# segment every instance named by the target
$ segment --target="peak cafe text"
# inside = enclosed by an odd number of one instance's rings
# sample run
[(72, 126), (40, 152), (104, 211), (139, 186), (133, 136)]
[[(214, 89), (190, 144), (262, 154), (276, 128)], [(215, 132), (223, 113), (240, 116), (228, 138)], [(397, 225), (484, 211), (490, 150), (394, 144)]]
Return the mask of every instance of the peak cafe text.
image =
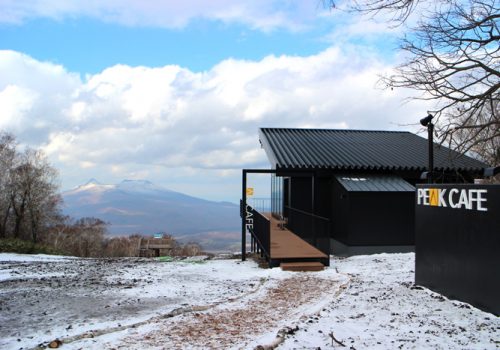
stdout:
[(461, 209), (483, 211), (488, 211), (487, 202), (487, 197), (488, 193), (487, 189), (441, 188), (419, 188), (417, 191), (417, 205), (440, 207), (447, 207), (455, 209)]

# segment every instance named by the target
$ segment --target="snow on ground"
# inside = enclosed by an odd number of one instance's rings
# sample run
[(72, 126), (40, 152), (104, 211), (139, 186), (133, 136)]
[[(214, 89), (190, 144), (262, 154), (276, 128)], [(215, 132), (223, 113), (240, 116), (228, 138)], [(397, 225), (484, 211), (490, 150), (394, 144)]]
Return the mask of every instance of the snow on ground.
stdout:
[(0, 254), (0, 349), (31, 349), (57, 339), (63, 342), (62, 349), (229, 349), (252, 349), (258, 346), (275, 346), (279, 349), (332, 349), (336, 348), (371, 349), (495, 349), (500, 347), (499, 336), (500, 321), (497, 317), (457, 301), (453, 301), (413, 284), (414, 254), (384, 254), (331, 259), (331, 268), (315, 273), (284, 272), (279, 269), (260, 269), (253, 261), (223, 260), (186, 260), (169, 262), (135, 258), (113, 259), (86, 259)]
[(343, 347), (331, 337), (348, 347), (359, 349), (497, 349), (500, 345), (499, 331), (500, 322), (498, 317), (457, 301), (453, 301), (422, 287), (414, 285), (414, 253), (408, 254), (384, 254), (352, 257), (347, 259), (332, 260), (332, 264), (340, 273), (348, 275), (350, 279), (349, 286), (339, 297), (332, 300), (316, 317), (305, 320), (298, 324), (298, 331), (284, 342), (280, 349)]
[[(29, 348), (54, 339), (72, 337), (86, 332), (134, 324), (171, 311), (180, 307), (212, 304), (242, 295), (254, 289), (261, 283), (261, 279), (271, 279), (269, 284), (280, 277), (273, 278), (280, 271), (260, 269), (252, 262), (241, 263), (235, 260), (215, 260), (204, 263), (194, 260), (175, 262), (161, 262), (156, 260), (128, 258), (122, 259), (48, 259), (21, 256), (16, 260), (10, 255), (0, 254), (0, 275), (4, 276), (0, 284), (0, 348), (5, 349)], [(7, 279), (5, 271), (10, 275)]]
[(43, 261), (47, 262), (51, 262), (65, 260), (77, 259), (79, 258), (73, 257), (61, 256), (40, 254), (36, 255), (21, 254), (11, 253), (0, 253), (0, 261), (3, 262), (43, 262)]

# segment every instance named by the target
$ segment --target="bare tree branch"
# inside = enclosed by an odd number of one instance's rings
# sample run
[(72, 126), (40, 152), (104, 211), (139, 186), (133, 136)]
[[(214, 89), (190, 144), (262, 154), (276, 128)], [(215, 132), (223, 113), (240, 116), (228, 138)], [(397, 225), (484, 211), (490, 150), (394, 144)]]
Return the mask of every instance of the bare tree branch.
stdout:
[[(350, 8), (354, 11), (366, 14), (378, 15), (383, 13), (392, 15), (390, 21), (400, 25), (406, 22), (411, 14), (418, 12), (421, 16), (417, 24), (409, 28), (401, 39), (400, 48), (406, 55), (407, 59), (395, 69), (395, 73), (381, 78), (381, 83), (388, 88), (407, 88), (415, 90), (421, 93), (414, 99), (432, 100), (436, 101), (436, 136), (455, 149), (462, 152), (472, 152), (494, 165), (499, 165), (500, 93), (500, 0), (354, 0)], [(330, 1), (330, 5), (335, 5), (335, 1)]]

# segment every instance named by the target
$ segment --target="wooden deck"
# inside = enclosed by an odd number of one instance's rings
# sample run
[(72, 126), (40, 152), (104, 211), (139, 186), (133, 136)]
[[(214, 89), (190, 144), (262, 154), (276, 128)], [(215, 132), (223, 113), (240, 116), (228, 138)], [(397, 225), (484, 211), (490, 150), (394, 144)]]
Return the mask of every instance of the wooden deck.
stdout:
[(308, 243), (286, 228), (280, 227), (278, 220), (273, 217), (268, 213), (263, 213), (271, 221), (270, 246), (270, 257), (272, 265), (287, 262), (328, 261), (329, 256)]

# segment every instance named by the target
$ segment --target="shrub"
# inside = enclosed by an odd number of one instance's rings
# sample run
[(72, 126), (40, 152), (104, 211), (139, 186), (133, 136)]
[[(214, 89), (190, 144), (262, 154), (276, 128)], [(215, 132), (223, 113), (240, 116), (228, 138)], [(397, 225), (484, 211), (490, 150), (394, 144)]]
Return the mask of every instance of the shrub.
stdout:
[(22, 240), (20, 239), (9, 238), (7, 239), (0, 239), (0, 252), (5, 252), (23, 254), (42, 254), (61, 255), (62, 252), (54, 248), (39, 244), (35, 244), (31, 241)]

